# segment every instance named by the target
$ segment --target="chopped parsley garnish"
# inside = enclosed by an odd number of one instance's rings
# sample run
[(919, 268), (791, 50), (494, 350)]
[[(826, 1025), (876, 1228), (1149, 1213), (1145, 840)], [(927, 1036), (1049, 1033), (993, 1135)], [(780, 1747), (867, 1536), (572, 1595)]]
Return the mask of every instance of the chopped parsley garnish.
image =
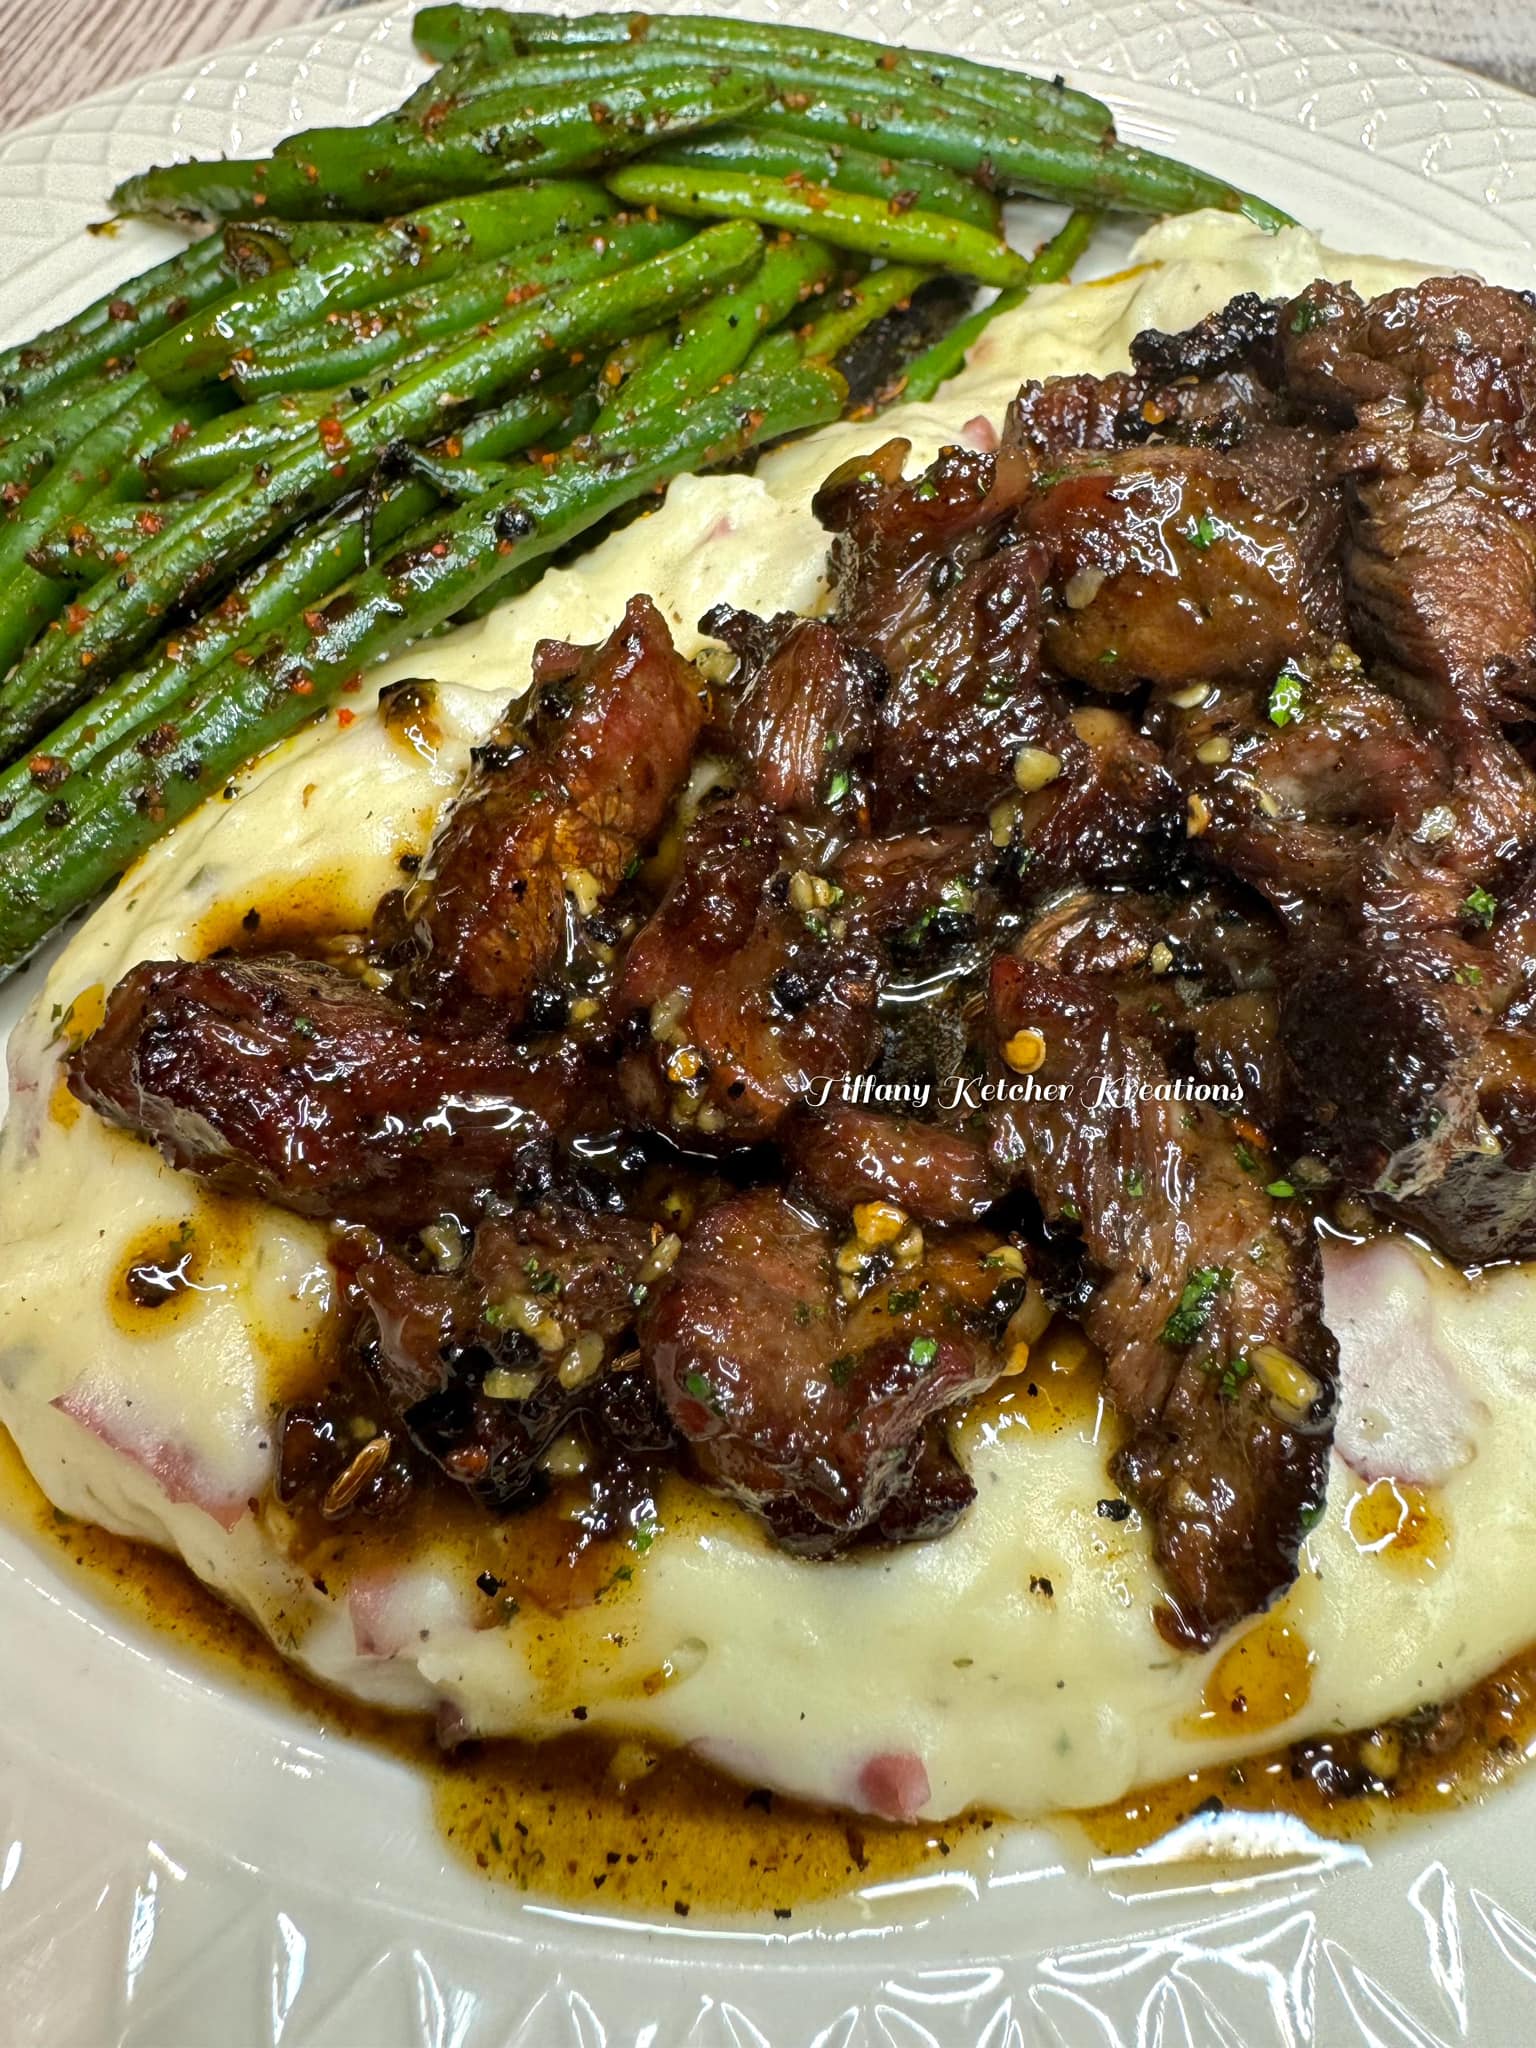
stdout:
[(653, 1544), (659, 1531), (659, 1524), (656, 1518), (652, 1515), (644, 1518), (634, 1527), (631, 1537), (631, 1545), (639, 1554), (644, 1555)]
[(1292, 334), (1301, 335), (1310, 331), (1322, 322), (1323, 316), (1321, 308), (1313, 301), (1303, 300), (1297, 304), (1289, 323)]
[(925, 477), (915, 486), (914, 497), (921, 502), (926, 502), (935, 499), (938, 495), (938, 489), (936, 484), (930, 477)]
[(925, 1370), (931, 1367), (938, 1357), (938, 1342), (930, 1337), (914, 1338), (909, 1348), (909, 1358), (912, 1363)]
[(1253, 1151), (1246, 1143), (1239, 1141), (1234, 1147), (1234, 1155), (1237, 1163), (1244, 1172), (1252, 1174), (1258, 1170), (1258, 1161)]
[(721, 1405), (710, 1381), (702, 1372), (694, 1371), (687, 1374), (684, 1380), (685, 1391), (693, 1398), (709, 1408), (716, 1414), (722, 1413)]
[(1304, 695), (1305, 680), (1300, 671), (1288, 663), (1281, 670), (1272, 687), (1268, 701), (1267, 714), (1271, 723), (1280, 729), (1301, 718)]
[(1244, 1381), (1252, 1375), (1253, 1369), (1250, 1361), (1245, 1357), (1240, 1356), (1230, 1361), (1220, 1377), (1220, 1386), (1222, 1394), (1229, 1398), (1235, 1397)]
[(921, 1286), (902, 1290), (893, 1290), (888, 1296), (888, 1309), (894, 1315), (906, 1314), (917, 1308), (920, 1304), (922, 1293)]
[(1270, 1182), (1266, 1187), (1266, 1193), (1276, 1199), (1288, 1199), (1294, 1196), (1296, 1192), (1294, 1185), (1290, 1182), (1282, 1178)]
[(848, 1386), (855, 1368), (856, 1360), (853, 1354), (842, 1354), (831, 1361), (827, 1369), (828, 1377), (833, 1385), (841, 1389)]
[(1145, 1193), (1145, 1179), (1139, 1171), (1126, 1176), (1125, 1187), (1128, 1195), (1136, 1199), (1141, 1199)]
[(839, 803), (848, 795), (851, 785), (851, 778), (846, 770), (840, 768), (831, 777), (827, 785), (826, 802), (831, 806)]
[(1081, 1213), (1077, 1203), (1070, 1198), (1062, 1200), (1059, 1206), (1059, 1212), (1061, 1216), (1072, 1222), (1079, 1222)]
[(1455, 969), (1454, 978), (1459, 985), (1475, 987), (1481, 986), (1483, 978), (1482, 971), (1479, 967), (1469, 965)]
[(557, 1274), (541, 1267), (536, 1256), (531, 1255), (525, 1263), (524, 1268), (532, 1291), (541, 1294), (559, 1293), (561, 1284)]
[(1492, 925), (1498, 906), (1498, 898), (1479, 886), (1473, 888), (1463, 902), (1462, 908), (1468, 917), (1486, 929)]
[(312, 1020), (305, 1016), (299, 1016), (294, 1019), (293, 1026), (293, 1035), (308, 1040), (314, 1040), (317, 1036), (317, 1030)]
[(940, 680), (937, 670), (926, 664), (919, 664), (914, 666), (910, 672), (913, 680), (918, 686), (929, 689), (936, 688)]
[(1209, 513), (1201, 513), (1184, 532), (1190, 545), (1201, 551), (1208, 550), (1218, 538), (1219, 530), (1216, 522)]
[(1205, 1267), (1191, 1271), (1174, 1310), (1167, 1320), (1161, 1333), (1162, 1342), (1172, 1346), (1184, 1347), (1193, 1343), (1203, 1330), (1209, 1318), (1217, 1296), (1231, 1286), (1231, 1273), (1227, 1268)]

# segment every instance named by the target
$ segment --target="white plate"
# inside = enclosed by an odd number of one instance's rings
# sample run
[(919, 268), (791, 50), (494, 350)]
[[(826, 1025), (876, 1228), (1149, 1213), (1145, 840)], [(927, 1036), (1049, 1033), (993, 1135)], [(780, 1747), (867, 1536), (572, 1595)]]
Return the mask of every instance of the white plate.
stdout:
[[(1045, 1833), (1018, 1832), (986, 1873), (951, 1871), (849, 1906), (794, 1934), (700, 1922), (653, 1927), (541, 1906), (483, 1886), (442, 1855), (419, 1784), (402, 1769), (216, 1682), (165, 1642), (126, 1629), (14, 1534), (0, 1535), (0, 2048), (272, 2048), (546, 2048), (888, 2043), (890, 2048), (1141, 2048), (1438, 2048), (1455, 2040), (1499, 2048), (1536, 2041), (1536, 1780), (1426, 1831), (1407, 1827), (1364, 1850), (1308, 1850), (1210, 1885), (1194, 1869), (1079, 1868)], [(838, 26), (1062, 71), (1112, 99), (1128, 138), (1154, 142), (1280, 200), (1339, 245), (1532, 283), (1536, 217), (1536, 104), (1445, 68), (1269, 16), (1183, 0), (873, 2), (836, 10)], [(146, 80), (0, 141), (0, 271), (7, 277), (2, 338), (27, 334), (150, 261), (164, 238), (139, 227), (107, 240), (82, 235), (116, 177), (169, 154), (258, 149), (296, 125), (371, 117), (418, 81), (405, 7), (354, 12)], [(0, 994), (0, 1036), (26, 999), (28, 976)], [(794, 0), (775, 12), (825, 21), (830, 7)]]

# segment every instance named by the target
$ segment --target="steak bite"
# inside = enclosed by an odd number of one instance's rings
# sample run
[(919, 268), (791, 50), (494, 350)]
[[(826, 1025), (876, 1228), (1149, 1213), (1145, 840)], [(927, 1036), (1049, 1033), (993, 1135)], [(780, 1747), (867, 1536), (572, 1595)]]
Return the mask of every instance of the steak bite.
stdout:
[(1380, 1213), (1421, 1232), (1453, 1260), (1466, 1265), (1536, 1256), (1536, 1040), (1527, 1028), (1511, 1028), (1501, 1014), (1511, 987), (1492, 949), (1454, 933), (1394, 934), (1389, 942), (1327, 939), (1302, 948), (1282, 994), (1281, 1027), (1292, 1074), (1292, 1138), (1298, 1148), (1317, 1153)]
[[(366, 1310), (356, 1343), (359, 1361), (396, 1421), (420, 1451), (492, 1509), (528, 1505), (548, 1490), (551, 1451), (565, 1439), (572, 1454), (552, 1463), (575, 1470), (585, 1461), (627, 1465), (631, 1481), (640, 1481), (671, 1442), (671, 1432), (631, 1343), (622, 1343), (634, 1320), (636, 1294), (676, 1256), (677, 1240), (635, 1219), (542, 1208), (480, 1225), (468, 1260), (453, 1274), (426, 1272), (376, 1245), (363, 1247), (360, 1260), (343, 1240), (337, 1251)], [(605, 1503), (611, 1514), (621, 1508), (620, 1491), (609, 1483)], [(646, 1489), (629, 1487), (637, 1502)]]
[(1282, 1593), (1295, 1576), (1300, 1539), (1325, 1499), (1338, 1350), (1321, 1317), (1320, 1260), (1308, 1222), (1243, 1170), (1229, 1128), (1210, 1109), (1176, 1097), (1170, 1069), (1109, 993), (1031, 960), (1003, 956), (993, 964), (992, 1015), (999, 1075), (1012, 1079), (1026, 1066), (1040, 1085), (1063, 1084), (1066, 1098), (1001, 1104), (992, 1125), (994, 1167), (1034, 1193), (1049, 1233), (1072, 1244), (1084, 1265), (1083, 1327), (1104, 1356), (1109, 1394), (1128, 1427), (1111, 1472), (1148, 1515), (1170, 1599), (1156, 1616), (1162, 1633), (1176, 1646), (1201, 1648)]
[(305, 1215), (409, 1228), (515, 1180), (544, 1156), (553, 1131), (574, 1119), (584, 1097), (582, 1055), (568, 1042), (530, 1052), (498, 1037), (444, 1036), (426, 1021), (334, 965), (283, 955), (144, 963), (112, 991), (101, 1028), (71, 1056), (70, 1089), (107, 1121), (149, 1139), (168, 1161), (224, 1191), (260, 1197)]
[(825, 1209), (849, 1212), (858, 1204), (879, 1200), (893, 1204), (925, 1223), (952, 1224), (976, 1220), (1002, 1192), (992, 1179), (985, 1144), (975, 1137), (933, 1123), (837, 1104), (795, 1119), (782, 1134), (797, 1182)]
[(634, 597), (609, 640), (588, 651), (543, 642), (527, 709), (517, 705), (476, 758), (469, 782), (442, 826), (417, 890), (406, 901), (417, 953), (407, 973), (414, 996), (457, 1027), (512, 1026), (522, 1019), (535, 992), (563, 960), (569, 917), (586, 915), (613, 892), (638, 854), (656, 834), (686, 777), (703, 718), (697, 672), (675, 652), (667, 628), (648, 597)]
[(1268, 510), (1255, 492), (1245, 456), (1164, 444), (1144, 450), (1070, 458), (1063, 469), (1041, 475), (1022, 516), (1027, 530), (1048, 550), (1054, 599), (1045, 630), (1045, 653), (1053, 666), (1094, 691), (1118, 693), (1148, 681), (1171, 689), (1193, 683), (1268, 678), (1292, 655), (1337, 632), (1338, 617), (1326, 580), (1310, 561), (1302, 528)]
[(701, 629), (724, 641), (737, 654), (739, 666), (731, 682), (725, 717), (727, 733), (746, 766), (752, 789), (771, 811), (810, 815), (824, 806), (837, 778), (866, 751), (872, 733), (876, 695), (886, 679), (879, 663), (828, 622), (784, 613), (766, 622), (745, 611), (719, 605), (701, 620)]
[(944, 1411), (987, 1385), (1003, 1368), (1002, 1335), (1026, 1300), (1022, 1258), (982, 1232), (960, 1232), (917, 1247), (917, 1255), (861, 1292), (847, 1250), (816, 1215), (766, 1187), (731, 1198), (707, 1211), (692, 1231), (667, 1282), (644, 1310), (640, 1340), (664, 1402), (704, 1481), (738, 1497), (759, 1514), (780, 1543), (808, 1555), (828, 1554), (865, 1535), (901, 1540), (941, 1533), (974, 1495), (937, 1425)]
[(1536, 309), (1529, 296), (1464, 278), (1436, 278), (1365, 303), (1348, 287), (1314, 283), (1287, 310), (1280, 323), (1287, 387), (1295, 402), (1346, 431), (1333, 453), (1332, 468), (1346, 486), (1348, 525), (1345, 567), (1352, 631), (1362, 652), (1380, 663), (1402, 695), (1434, 718), (1449, 718), (1465, 707), (1493, 717), (1522, 717), (1536, 690)]
[(874, 963), (868, 954), (831, 932), (835, 887), (809, 869), (796, 867), (779, 820), (746, 798), (728, 797), (704, 809), (685, 841), (677, 873), (661, 905), (632, 944), (616, 993), (620, 1012), (628, 1011), (639, 1043), (623, 1062), (622, 1085), (633, 1116), (675, 1136), (751, 1143), (771, 1136), (790, 1106), (805, 1096), (814, 1078), (864, 1070), (877, 1042)]

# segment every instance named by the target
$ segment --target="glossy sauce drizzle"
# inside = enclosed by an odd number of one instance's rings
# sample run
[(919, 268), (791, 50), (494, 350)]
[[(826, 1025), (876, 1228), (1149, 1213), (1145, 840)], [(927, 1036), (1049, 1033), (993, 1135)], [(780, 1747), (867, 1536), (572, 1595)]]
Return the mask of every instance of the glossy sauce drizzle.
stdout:
[[(544, 1744), (476, 1743), (445, 1755), (426, 1720), (366, 1708), (322, 1689), (285, 1662), (254, 1626), (204, 1588), (179, 1560), (61, 1513), (42, 1495), (5, 1432), (0, 1430), (0, 1516), (134, 1623), (173, 1633), (178, 1643), (318, 1726), (383, 1749), (422, 1773), (441, 1832), (459, 1856), (493, 1879), (569, 1902), (684, 1916), (691, 1912), (765, 1912), (787, 1921), (800, 1909), (866, 1885), (891, 1882), (979, 1846), (994, 1825), (989, 1817), (907, 1828), (811, 1807), (721, 1777), (684, 1755), (580, 1733)], [(517, 1520), (521, 1536), (533, 1539), (538, 1510)]]

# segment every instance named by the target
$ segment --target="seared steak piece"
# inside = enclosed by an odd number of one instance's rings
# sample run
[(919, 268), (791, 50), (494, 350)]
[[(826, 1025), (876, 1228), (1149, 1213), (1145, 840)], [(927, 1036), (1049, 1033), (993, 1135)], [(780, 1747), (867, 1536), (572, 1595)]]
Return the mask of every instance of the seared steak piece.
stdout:
[(1288, 308), (1281, 322), (1287, 384), (1295, 399), (1349, 432), (1334, 452), (1333, 469), (1348, 484), (1349, 540), (1345, 562), (1353, 631), (1361, 650), (1381, 663), (1403, 695), (1434, 718), (1452, 717), (1464, 705), (1494, 717), (1525, 716), (1518, 704), (1536, 697), (1536, 311), (1528, 296), (1463, 278), (1436, 278), (1365, 304), (1349, 287), (1314, 284)]
[(535, 990), (563, 958), (569, 915), (586, 915), (615, 890), (632, 861), (656, 833), (685, 778), (702, 721), (698, 673), (675, 652), (665, 624), (648, 597), (635, 597), (609, 640), (591, 651), (546, 645), (525, 715), (519, 705), (479, 753), (468, 784), (440, 831), (418, 890), (406, 900), (418, 952), (410, 977), (413, 994), (457, 1027), (513, 1026), (521, 1019)]
[(1280, 1594), (1294, 1579), (1300, 1539), (1325, 1498), (1338, 1349), (1321, 1319), (1319, 1258), (1307, 1220), (1271, 1197), (1237, 1160), (1230, 1128), (1209, 1109), (1172, 1096), (1170, 1070), (1109, 994), (1035, 962), (1003, 956), (993, 964), (992, 1009), (999, 1076), (1013, 1080), (1024, 1065), (1037, 1085), (1063, 1084), (1067, 1098), (1003, 1103), (994, 1117), (993, 1154), (997, 1171), (1032, 1190), (1050, 1232), (1079, 1244), (1088, 1280), (1083, 1325), (1105, 1358), (1108, 1390), (1128, 1429), (1110, 1469), (1149, 1518), (1171, 1598), (1156, 1618), (1171, 1644), (1200, 1648)]
[(752, 1142), (767, 1138), (816, 1077), (864, 1071), (877, 1043), (874, 961), (831, 933), (834, 902), (823, 878), (793, 866), (777, 819), (745, 798), (728, 798), (705, 809), (687, 838), (676, 877), (657, 912), (633, 941), (616, 993), (619, 1014), (628, 1013), (645, 1044), (627, 1056), (621, 1081), (634, 1118), (678, 1138)]
[(826, 479), (813, 501), (814, 514), (834, 536), (830, 552), (837, 612), (846, 631), (879, 659), (892, 677), (928, 659), (931, 633), (946, 595), (967, 569), (995, 551), (1031, 482), (1033, 463), (1019, 450), (987, 454), (947, 448), (921, 476), (905, 481), (902, 468), (911, 444), (893, 439), (870, 456), (848, 462)]
[(738, 655), (739, 667), (731, 682), (726, 717), (727, 733), (745, 762), (754, 791), (771, 811), (811, 814), (823, 807), (836, 776), (863, 755), (871, 739), (876, 695), (886, 680), (881, 665), (828, 622), (784, 613), (767, 622), (727, 605), (707, 613), (700, 628), (725, 642)]
[(832, 860), (827, 874), (843, 894), (835, 907), (852, 943), (863, 946), (915, 946), (933, 927), (964, 913), (984, 890), (1001, 857), (986, 827), (957, 824), (881, 838), (855, 838)]
[(150, 1140), (169, 1162), (228, 1192), (258, 1196), (306, 1215), (409, 1228), (517, 1179), (583, 1102), (582, 1055), (568, 1043), (530, 1052), (498, 1037), (444, 1037), (420, 1018), (333, 965), (281, 955), (144, 963), (113, 990), (101, 1027), (70, 1059), (69, 1086), (105, 1119)]
[(350, 1273), (366, 1311), (358, 1341), (359, 1362), (414, 1445), (493, 1509), (530, 1504), (548, 1490), (547, 1454), (562, 1438), (575, 1438), (598, 1461), (654, 1462), (672, 1436), (632, 1347), (625, 1353), (617, 1342), (633, 1323), (636, 1293), (678, 1246), (636, 1219), (553, 1210), (524, 1212), (479, 1227), (468, 1264), (455, 1274), (422, 1273), (397, 1255), (373, 1250)]
[(893, 1116), (834, 1102), (822, 1110), (800, 1116), (783, 1131), (783, 1140), (799, 1184), (826, 1210), (848, 1212), (857, 1204), (877, 1200), (893, 1203), (925, 1223), (952, 1224), (977, 1220), (1002, 1192), (991, 1176), (985, 1144), (977, 1138), (915, 1118)]
[(882, 830), (976, 815), (1009, 789), (1020, 748), (1059, 751), (1070, 736), (1064, 702), (1039, 671), (1043, 591), (1049, 561), (1043, 549), (1026, 543), (1007, 546), (957, 576), (938, 603), (923, 640), (923, 655), (896, 673), (879, 709), (870, 774), (872, 814)]
[(1159, 748), (1127, 718), (1100, 706), (1085, 706), (1072, 716), (1068, 738), (1059, 753), (1060, 773), (1020, 802), (1011, 840), (1019, 893), (1033, 902), (1068, 882), (1140, 884), (1163, 877), (1178, 867), (1184, 835), (1184, 807), (1177, 784), (1164, 765)]
[(971, 1499), (974, 1490), (933, 1428), (942, 1412), (982, 1388), (1003, 1369), (997, 1341), (1024, 1297), (1023, 1278), (989, 1264), (999, 1241), (978, 1232), (955, 1233), (926, 1247), (920, 1261), (849, 1305), (837, 1283), (837, 1239), (825, 1225), (772, 1189), (758, 1189), (718, 1204), (697, 1223), (669, 1280), (643, 1312), (642, 1344), (664, 1402), (703, 1479), (751, 1505), (782, 1544), (807, 1554), (829, 1554), (863, 1535), (900, 1540), (939, 1533)]
[(1536, 1040), (1527, 1029), (1507, 1029), (1499, 1013), (1508, 990), (1492, 949), (1452, 933), (1409, 934), (1371, 941), (1328, 938), (1302, 950), (1282, 993), (1281, 1028), (1293, 1072), (1294, 1143), (1321, 1156), (1382, 1214), (1416, 1229), (1461, 1264), (1536, 1256)]
[(1337, 633), (1338, 609), (1321, 556), (1307, 547), (1307, 529), (1269, 511), (1261, 500), (1246, 455), (1166, 445), (1127, 453), (1097, 453), (1068, 459), (1063, 469), (1042, 475), (1022, 515), (1028, 531), (1049, 550), (1054, 604), (1045, 630), (1045, 652), (1052, 665), (1095, 691), (1120, 694), (1148, 681), (1170, 689), (1200, 682), (1268, 679), (1289, 656)]

